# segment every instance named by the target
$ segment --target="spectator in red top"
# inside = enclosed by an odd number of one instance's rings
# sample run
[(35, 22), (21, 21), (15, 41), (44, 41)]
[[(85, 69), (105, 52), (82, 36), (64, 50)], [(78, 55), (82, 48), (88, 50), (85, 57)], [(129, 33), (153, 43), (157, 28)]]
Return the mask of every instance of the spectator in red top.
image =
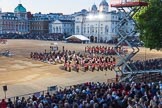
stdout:
[(0, 108), (7, 108), (7, 104), (5, 100), (3, 98), (2, 101), (0, 104)]

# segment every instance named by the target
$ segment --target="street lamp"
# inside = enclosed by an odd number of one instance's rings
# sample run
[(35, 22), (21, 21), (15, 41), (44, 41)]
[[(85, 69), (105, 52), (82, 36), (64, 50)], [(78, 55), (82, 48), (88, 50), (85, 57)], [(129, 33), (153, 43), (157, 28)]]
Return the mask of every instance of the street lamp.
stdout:
[(93, 15), (91, 14), (86, 17), (91, 21), (95, 21), (94, 20), (98, 21), (98, 29), (97, 40), (98, 44), (100, 42), (100, 38), (101, 26), (100, 25), (101, 21), (104, 17), (104, 15), (100, 13), (99, 14)]

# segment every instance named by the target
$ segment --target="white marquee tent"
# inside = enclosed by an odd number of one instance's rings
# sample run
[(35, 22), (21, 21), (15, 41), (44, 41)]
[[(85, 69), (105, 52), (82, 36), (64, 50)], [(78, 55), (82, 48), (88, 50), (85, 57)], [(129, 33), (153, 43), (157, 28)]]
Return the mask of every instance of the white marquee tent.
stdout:
[(82, 35), (73, 35), (67, 38), (66, 39), (67, 42), (71, 42), (80, 43), (89, 43), (90, 41), (91, 40), (86, 37)]

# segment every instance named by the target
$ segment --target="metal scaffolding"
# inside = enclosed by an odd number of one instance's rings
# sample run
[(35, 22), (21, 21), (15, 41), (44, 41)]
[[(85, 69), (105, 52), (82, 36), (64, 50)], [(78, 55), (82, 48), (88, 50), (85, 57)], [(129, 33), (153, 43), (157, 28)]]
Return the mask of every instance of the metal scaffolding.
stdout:
[[(136, 29), (128, 33), (125, 28), (126, 28), (127, 24), (131, 21), (132, 21), (135, 27), (139, 27), (138, 26), (136, 22), (133, 18), (136, 13), (144, 6), (147, 6), (148, 4), (148, 3), (140, 1), (137, 2), (131, 1), (127, 2), (123, 2), (116, 4), (112, 4), (111, 7), (113, 7), (117, 8), (118, 12), (123, 14), (123, 15), (120, 20), (117, 26), (116, 27), (118, 37), (118, 42), (115, 47), (115, 51), (119, 57), (119, 60), (114, 69), (116, 73), (120, 72), (123, 76), (123, 74), (127, 74), (125, 69), (127, 68), (127, 71), (129, 71), (129, 75), (128, 73), (127, 78), (130, 78), (137, 73), (134, 71), (137, 69), (135, 65), (134, 65), (130, 67), (130, 66), (127, 64), (131, 62), (131, 58), (133, 58), (139, 51), (139, 50), (138, 46), (135, 46), (130, 43), (128, 39), (128, 37), (135, 36), (135, 35), (137, 32), (137, 30)], [(127, 52), (129, 53), (125, 55), (124, 55), (118, 52), (117, 49), (122, 47), (123, 43), (127, 45), (131, 50)], [(133, 70), (132, 68), (133, 66)]]

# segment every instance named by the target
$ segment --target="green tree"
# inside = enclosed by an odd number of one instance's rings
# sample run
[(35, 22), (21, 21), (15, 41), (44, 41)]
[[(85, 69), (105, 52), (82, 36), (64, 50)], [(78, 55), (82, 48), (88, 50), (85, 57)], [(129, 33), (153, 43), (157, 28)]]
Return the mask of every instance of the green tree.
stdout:
[(137, 20), (137, 23), (139, 27), (138, 30), (139, 28), (140, 36), (141, 40), (145, 43), (145, 47), (152, 49), (157, 49), (158, 51), (161, 47), (162, 49), (162, 0), (145, 0), (148, 2), (148, 6), (143, 8), (135, 15), (135, 19)]

